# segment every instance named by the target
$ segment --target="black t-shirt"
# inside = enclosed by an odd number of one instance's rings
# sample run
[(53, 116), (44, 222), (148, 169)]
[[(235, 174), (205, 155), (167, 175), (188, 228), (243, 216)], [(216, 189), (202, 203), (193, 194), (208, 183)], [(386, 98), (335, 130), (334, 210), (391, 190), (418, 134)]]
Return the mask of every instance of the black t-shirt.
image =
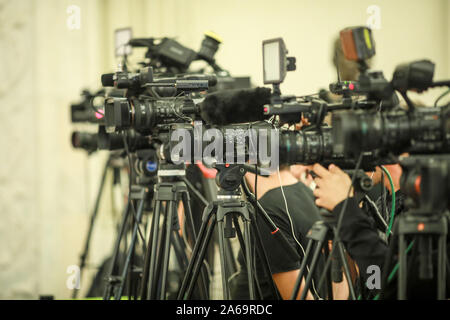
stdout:
[[(319, 211), (314, 202), (315, 199), (312, 190), (301, 182), (287, 186), (283, 186), (283, 189), (292, 222), (295, 235), (303, 248), (303, 252), (293, 237), (291, 223), (288, 216), (281, 188), (270, 189), (259, 201), (262, 206), (273, 221), (283, 234), (290, 244), (298, 254), (293, 254), (293, 250), (289, 250), (283, 242), (281, 238), (272, 235), (271, 230), (264, 219), (260, 215), (256, 217), (256, 222), (260, 232), (262, 241), (268, 260), (272, 274), (286, 272), (300, 268), (302, 258), (306, 249), (308, 241), (306, 235), (316, 221), (321, 220)], [(240, 270), (231, 283), (231, 295), (233, 299), (249, 299), (248, 288), (247, 272), (241, 251), (238, 256), (238, 260), (240, 265)], [(262, 263), (258, 255), (254, 255), (256, 272), (264, 299), (278, 299), (272, 293), (270, 289), (270, 281), (273, 279), (268, 279), (262, 267)], [(313, 278), (316, 286), (323, 266), (323, 260), (321, 260)]]

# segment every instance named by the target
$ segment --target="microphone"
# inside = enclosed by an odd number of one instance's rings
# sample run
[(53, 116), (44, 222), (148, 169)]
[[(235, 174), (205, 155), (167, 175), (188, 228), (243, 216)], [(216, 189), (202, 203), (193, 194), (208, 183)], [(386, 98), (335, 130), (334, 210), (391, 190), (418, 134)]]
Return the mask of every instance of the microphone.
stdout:
[(262, 87), (258, 87), (253, 89), (238, 89), (218, 91), (207, 95), (204, 101), (200, 104), (201, 116), (208, 124), (225, 125), (236, 123), (240, 123), (261, 121), (267, 118), (264, 114), (263, 106), (270, 103), (271, 93), (271, 89)]

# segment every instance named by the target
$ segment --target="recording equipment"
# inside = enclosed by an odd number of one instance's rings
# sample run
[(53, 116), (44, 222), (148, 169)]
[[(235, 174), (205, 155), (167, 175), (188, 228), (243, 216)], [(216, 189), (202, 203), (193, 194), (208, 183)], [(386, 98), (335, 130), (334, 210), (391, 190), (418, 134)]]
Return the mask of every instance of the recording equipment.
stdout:
[(71, 119), (72, 123), (86, 122), (95, 123), (101, 123), (103, 118), (103, 114), (101, 114), (101, 110), (97, 111), (94, 110), (100, 107), (94, 105), (94, 99), (97, 97), (102, 97), (105, 95), (105, 91), (106, 90), (102, 89), (94, 93), (88, 90), (83, 90), (81, 95), (83, 98), (82, 102), (71, 104), (70, 108), (71, 110)]
[[(138, 73), (119, 72), (113, 73), (103, 74), (101, 78), (102, 84), (105, 87), (114, 87), (118, 89), (129, 89), (134, 90), (133, 94), (143, 92), (146, 87), (171, 87), (177, 89), (179, 91), (188, 91), (193, 89), (198, 90), (204, 89), (205, 90), (217, 84), (217, 77), (213, 75), (194, 74), (180, 75), (173, 77), (159, 77), (155, 76), (151, 67), (140, 69)], [(177, 91), (172, 91), (176, 93)]]
[(405, 92), (408, 90), (414, 90), (420, 93), (429, 88), (433, 86), (433, 79), (435, 67), (434, 63), (428, 60), (422, 60), (409, 63), (400, 64), (396, 68), (393, 75), (392, 84), (392, 88), (400, 92)]
[(209, 63), (213, 68), (217, 72), (222, 70), (216, 63), (214, 58), (219, 46), (223, 41), (219, 36), (210, 31), (205, 33), (205, 37), (202, 42), (200, 50), (198, 52), (197, 57)]
[(71, 140), (72, 144), (73, 147), (79, 149), (83, 149), (87, 151), (89, 153), (95, 152), (98, 148), (98, 135), (93, 133), (74, 131), (71, 136)]
[(145, 57), (150, 59), (149, 65), (159, 72), (178, 74), (187, 72), (192, 62), (196, 60), (204, 60), (217, 72), (223, 70), (216, 63), (214, 57), (222, 41), (219, 36), (211, 32), (206, 32), (199, 51), (198, 53), (184, 46), (177, 41), (173, 39), (165, 37), (160, 39), (154, 38), (137, 38), (129, 40), (129, 45), (132, 47), (144, 47), (148, 49)]
[(375, 54), (375, 47), (374, 42), (372, 36), (372, 32), (370, 28), (366, 27), (351, 27), (343, 29), (340, 33), (340, 36), (342, 47), (343, 52), (347, 60), (354, 61), (362, 62), (374, 56)]
[(115, 73), (102, 74), (101, 78), (102, 86), (105, 87), (114, 87), (118, 89), (131, 89), (138, 90), (145, 84), (153, 81), (153, 68), (144, 68), (140, 69), (138, 73), (130, 73), (126, 71), (119, 71)]
[(445, 153), (450, 151), (450, 105), (440, 108), (423, 107), (412, 112), (402, 110), (379, 113), (375, 112), (351, 111), (333, 114), (333, 123), (334, 151), (345, 155), (354, 156), (363, 151), (379, 150), (380, 154), (392, 153), (398, 155), (404, 152), (415, 153)]
[(280, 85), (285, 78), (287, 71), (295, 70), (295, 59), (286, 57), (287, 52), (284, 41), (280, 38), (263, 41), (263, 50), (264, 84), (272, 84), (273, 88), (271, 93), (270, 102), (263, 106), (264, 117), (277, 116), (279, 120), (282, 124), (286, 123), (291, 125), (299, 122), (303, 118), (308, 119), (312, 126), (316, 128), (320, 127), (327, 113), (332, 111), (356, 108), (371, 108), (380, 104), (380, 100), (383, 100), (385, 106), (395, 104), (396, 102), (391, 102), (392, 94), (385, 94), (385, 84), (387, 83), (381, 72), (364, 73), (359, 82), (338, 82), (330, 85), (330, 90), (336, 94), (343, 94), (344, 98), (348, 98), (354, 95), (367, 95), (367, 99), (363, 101), (353, 101), (352, 99), (344, 99), (342, 103), (328, 103), (320, 99), (309, 97), (305, 97), (285, 96), (281, 95)]
[(341, 45), (346, 59), (352, 61), (357, 61), (360, 72), (359, 78), (357, 83), (350, 83), (349, 88), (352, 94), (366, 95), (367, 100), (378, 102), (384, 109), (388, 108), (392, 108), (398, 105), (399, 101), (392, 90), (392, 86), (385, 78), (381, 71), (368, 71), (368, 66), (366, 61), (375, 55), (375, 45), (372, 36), (371, 28), (365, 27), (352, 27), (343, 29), (340, 33)]
[(200, 111), (192, 99), (188, 99), (184, 97), (176, 98), (166, 98), (158, 99), (141, 96), (143, 97), (130, 99), (122, 98), (115, 98), (106, 100), (105, 107), (105, 123), (107, 132), (111, 133), (115, 131), (132, 128), (142, 134), (149, 134), (164, 126), (174, 123), (181, 122), (191, 122), (193, 117)]
[(155, 177), (157, 173), (158, 167), (158, 162), (159, 164), (157, 153), (155, 149), (151, 148), (145, 149), (137, 150), (134, 164), (135, 172), (141, 177)]
[[(325, 125), (316, 130), (296, 130), (276, 129), (267, 122), (257, 122), (250, 124), (237, 124), (215, 127), (186, 124), (172, 124), (167, 137), (158, 139), (163, 142), (158, 151), (162, 158), (173, 163), (194, 163), (202, 160), (206, 165), (219, 164), (236, 164), (243, 165), (247, 163), (273, 169), (280, 165), (290, 165), (297, 164), (310, 165), (316, 163), (320, 163), (325, 166), (333, 163), (343, 169), (354, 169), (357, 163), (356, 158), (346, 157), (333, 151), (333, 144), (331, 132), (332, 128)], [(391, 159), (377, 157), (371, 152), (364, 152), (360, 168), (372, 172), (377, 165), (393, 163)], [(269, 173), (266, 169), (265, 174)]]
[(263, 54), (263, 72), (264, 84), (269, 84), (278, 85), (282, 83), (286, 75), (287, 71), (294, 71), (296, 68), (296, 61), (295, 57), (288, 57), (286, 56), (288, 52), (285, 45), (283, 38), (274, 38), (276, 39), (264, 40), (262, 44)]
[(109, 150), (109, 151), (125, 149), (125, 141), (126, 141), (129, 152), (134, 152), (137, 150), (148, 148), (151, 144), (149, 138), (140, 134), (134, 130), (130, 129), (124, 131), (120, 133), (107, 133), (105, 126), (99, 126), (99, 129), (97, 137), (98, 149), (101, 150)]
[(360, 105), (360, 101), (341, 103), (329, 104), (324, 101), (317, 99), (300, 100), (296, 98), (289, 97), (285, 98), (282, 97), (283, 102), (279, 104), (269, 104), (264, 106), (263, 112), (265, 117), (278, 116), (280, 123), (284, 124), (286, 123), (291, 125), (294, 124), (299, 123), (302, 117), (308, 119), (309, 122), (316, 127), (320, 126), (328, 112), (347, 109), (353, 106)]
[[(406, 152), (417, 154), (422, 153), (444, 153), (449, 151), (450, 127), (449, 119), (450, 105), (440, 108), (426, 108), (416, 109), (405, 93), (409, 90), (421, 92), (431, 87), (443, 85), (450, 85), (450, 81), (433, 82), (434, 64), (428, 60), (421, 60), (397, 66), (394, 72), (392, 81), (388, 82), (380, 72), (365, 72), (364, 59), (370, 58), (375, 52), (371, 37), (370, 29), (363, 28), (348, 28), (341, 31), (342, 46), (347, 59), (359, 61), (362, 71), (357, 86), (352, 85), (354, 91), (358, 91), (366, 95), (368, 101), (373, 100), (378, 107), (368, 111), (357, 110), (345, 111), (333, 114), (332, 120), (333, 126), (334, 152), (356, 158), (360, 152), (375, 150), (381, 156), (391, 153), (397, 155)], [(405, 99), (409, 107), (408, 111), (399, 109), (395, 91), (399, 91)]]
[(435, 211), (440, 212), (450, 208), (450, 201), (448, 197), (450, 190), (450, 158), (449, 154), (441, 154), (432, 156), (424, 155), (413, 155), (400, 158), (400, 163), (402, 167), (402, 174), (400, 184), (402, 192), (407, 196), (409, 200), (406, 205), (413, 208), (421, 208), (420, 214), (428, 215)]
[[(118, 130), (133, 128), (133, 129), (142, 134), (149, 134), (155, 131), (159, 127), (167, 125), (171, 123), (186, 122), (190, 122), (195, 115), (199, 113), (199, 108), (191, 97), (193, 93), (205, 91), (209, 88), (209, 83), (214, 84), (215, 77), (199, 75), (190, 75), (181, 77), (165, 78), (155, 78), (153, 74), (153, 69), (149, 67), (140, 70), (139, 74), (132, 74), (125, 72), (119, 72), (112, 75), (108, 74), (102, 76), (102, 81), (104, 85), (109, 85), (113, 82), (115, 87), (130, 90), (125, 98), (110, 97), (105, 100), (105, 124), (107, 132), (111, 133)], [(155, 88), (172, 88), (184, 93), (184, 96), (161, 97), (152, 90)]]
[(263, 120), (265, 118), (262, 111), (264, 106), (270, 102), (270, 89), (259, 87), (254, 89), (237, 89), (220, 91), (208, 94), (200, 106), (202, 118), (209, 124), (222, 125), (259, 121)]
[[(407, 242), (411, 241), (409, 245), (415, 247), (418, 270), (418, 279), (436, 279), (436, 299), (443, 300), (449, 297), (446, 293), (447, 279), (446, 271), (448, 259), (447, 247), (450, 203), (448, 197), (450, 186), (449, 172), (450, 168), (450, 154), (442, 155), (412, 155), (400, 158), (400, 165), (402, 166), (401, 189), (406, 196), (405, 204), (406, 210), (398, 219), (394, 229), (394, 233), (398, 239), (398, 249), (391, 253), (398, 256), (398, 282), (397, 299), (402, 300), (407, 299), (408, 285), (407, 281), (409, 270), (407, 254)], [(393, 257), (388, 257), (388, 263)]]
[(329, 87), (330, 92), (337, 95), (349, 96), (359, 94), (360, 90), (360, 85), (358, 81), (338, 81), (340, 82), (335, 82), (330, 84)]
[(155, 69), (160, 69), (164, 67), (175, 73), (182, 73), (186, 72), (193, 60), (197, 57), (197, 53), (195, 51), (184, 46), (175, 40), (165, 37), (161, 39), (149, 38), (140, 38), (130, 39), (129, 44), (133, 47), (143, 47), (147, 48), (146, 58), (150, 58), (150, 66), (155, 67)]
[(397, 155), (406, 152), (417, 154), (422, 153), (445, 153), (449, 151), (450, 127), (449, 117), (450, 113), (450, 105), (442, 107), (433, 107), (415, 108), (406, 95), (406, 91), (411, 89), (421, 91), (428, 87), (445, 84), (445, 81), (432, 83), (434, 64), (427, 60), (422, 60), (400, 65), (395, 69), (393, 79), (390, 83), (387, 90), (393, 93), (395, 89), (400, 91), (410, 106), (408, 111), (401, 109), (383, 112), (354, 110), (333, 114), (333, 131), (335, 152), (341, 153), (345, 155), (354, 156), (363, 151), (376, 150), (381, 154), (386, 154), (390, 152)]

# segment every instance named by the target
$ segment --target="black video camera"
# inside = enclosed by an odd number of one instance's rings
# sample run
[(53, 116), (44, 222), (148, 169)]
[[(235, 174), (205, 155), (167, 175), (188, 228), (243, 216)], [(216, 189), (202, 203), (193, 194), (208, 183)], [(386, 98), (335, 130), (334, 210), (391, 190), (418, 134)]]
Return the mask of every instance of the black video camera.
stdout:
[[(199, 108), (196, 102), (194, 94), (207, 91), (210, 84), (214, 85), (215, 76), (197, 75), (181, 76), (169, 78), (158, 78), (153, 75), (153, 69), (150, 67), (142, 70), (137, 74), (132, 74), (125, 72), (119, 72), (115, 74), (102, 75), (102, 81), (103, 85), (124, 88), (128, 90), (125, 98), (118, 98), (114, 97), (105, 99), (105, 124), (107, 132), (112, 132), (131, 128), (144, 135), (152, 133), (159, 129), (172, 123), (187, 122), (191, 122), (199, 112)], [(166, 88), (174, 90), (171, 95), (162, 97), (153, 89), (162, 89)]]

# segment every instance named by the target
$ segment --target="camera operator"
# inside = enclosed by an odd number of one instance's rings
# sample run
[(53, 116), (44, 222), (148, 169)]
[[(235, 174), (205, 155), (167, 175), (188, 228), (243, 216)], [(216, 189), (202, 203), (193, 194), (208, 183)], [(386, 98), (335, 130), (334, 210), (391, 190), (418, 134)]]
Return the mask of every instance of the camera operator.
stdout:
[[(316, 205), (335, 213), (337, 222), (343, 213), (342, 224), (339, 230), (339, 236), (345, 246), (347, 251), (357, 264), (359, 268), (360, 277), (365, 283), (371, 274), (367, 272), (369, 266), (379, 266), (382, 275), (386, 275), (393, 270), (395, 261), (386, 266), (385, 261), (393, 247), (389, 247), (379, 236), (377, 231), (368, 216), (360, 207), (354, 196), (352, 190), (347, 200), (348, 193), (351, 188), (351, 178), (339, 168), (332, 164), (328, 169), (316, 163), (312, 169), (317, 176), (314, 180), (317, 186), (314, 192)], [(418, 278), (418, 268), (417, 257), (413, 249), (409, 266), (413, 269), (408, 274), (408, 296), (412, 298), (431, 298), (436, 297), (436, 279), (424, 280)], [(394, 182), (394, 192), (399, 193), (401, 170), (400, 165), (392, 165), (389, 170)], [(385, 299), (396, 299), (396, 281), (394, 280), (386, 284), (381, 290)], [(373, 298), (381, 291), (377, 288), (370, 290), (365, 285), (365, 298)], [(396, 206), (396, 216), (403, 210), (402, 206)], [(342, 209), (346, 200), (347, 202), (345, 210)], [(447, 277), (447, 289), (449, 286)], [(394, 245), (395, 240), (390, 243)], [(389, 192), (393, 191), (389, 187)]]
[[(262, 243), (266, 252), (272, 274), (272, 278), (282, 299), (289, 299), (299, 273), (300, 264), (304, 254), (307, 243), (306, 235), (314, 223), (321, 219), (318, 209), (315, 205), (312, 190), (305, 184), (297, 179), (288, 166), (282, 166), (280, 170), (266, 177), (257, 176), (257, 182), (255, 186), (255, 175), (247, 172), (246, 179), (250, 189), (257, 194), (257, 199), (270, 217), (286, 237), (290, 245), (297, 251), (299, 255), (293, 255), (280, 240), (272, 236), (271, 231), (262, 218), (258, 217), (256, 222), (260, 231)], [(233, 299), (248, 299), (248, 285), (245, 265), (241, 252), (238, 257), (241, 268), (233, 280), (233, 286), (232, 295)], [(255, 260), (257, 277), (259, 280), (264, 299), (277, 299), (271, 294), (268, 280), (261, 267), (262, 263), (256, 255)], [(319, 265), (315, 272), (313, 285), (307, 295), (307, 299), (320, 298), (324, 295), (317, 287), (319, 278), (324, 265), (324, 259), (321, 259)], [(348, 299), (348, 288), (345, 280), (338, 284), (333, 284), (333, 292), (335, 299)], [(300, 297), (304, 282), (304, 278), (298, 296)], [(307, 167), (303, 167), (303, 171), (307, 171)], [(297, 166), (296, 171), (302, 168)]]

